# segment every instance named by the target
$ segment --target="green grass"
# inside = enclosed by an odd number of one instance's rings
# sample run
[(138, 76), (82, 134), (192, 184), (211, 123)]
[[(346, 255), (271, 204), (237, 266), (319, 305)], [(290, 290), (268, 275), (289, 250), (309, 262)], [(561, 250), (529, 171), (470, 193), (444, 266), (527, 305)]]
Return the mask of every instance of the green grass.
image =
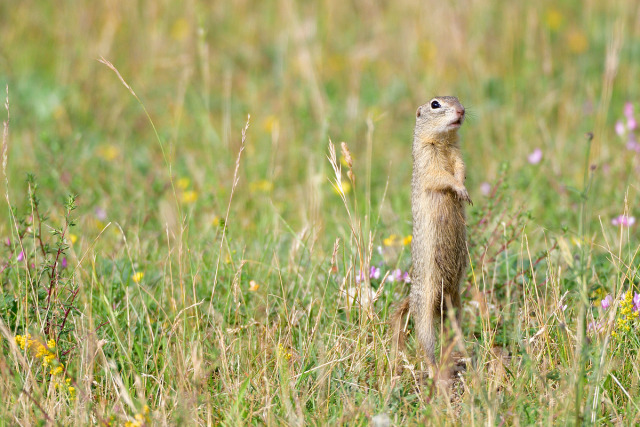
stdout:
[[(640, 6), (634, 1), (491, 2), (487, 0), (463, 3), (385, 2), (282, 2), (95, 3), (83, 2), (0, 4), (0, 84), (8, 89), (6, 164), (3, 169), (4, 214), (0, 223), (0, 416), (6, 424), (173, 424), (366, 425), (385, 413), (393, 424), (634, 424), (640, 422), (639, 367), (640, 322), (624, 293), (639, 292), (638, 226), (616, 227), (610, 221), (623, 213), (637, 216), (639, 157), (614, 130), (627, 101), (640, 110)], [(469, 360), (466, 371), (444, 390), (425, 377), (419, 350), (411, 333), (400, 373), (393, 369), (387, 323), (394, 304), (409, 292), (408, 284), (382, 279), (387, 271), (411, 269), (410, 250), (400, 241), (411, 233), (409, 186), (411, 170), (410, 150), (415, 108), (435, 95), (458, 95), (470, 115), (460, 131), (473, 207), (468, 210), (470, 265), (463, 287), (463, 311), (458, 352)], [(343, 201), (334, 188), (336, 177), (328, 158), (330, 139), (337, 146), (336, 163), (341, 163), (340, 142), (345, 141), (353, 157), (352, 182), (342, 162), (342, 181), (350, 185)], [(377, 298), (370, 306), (346, 297), (359, 273), (372, 266), (381, 267), (381, 277), (369, 281)], [(25, 351), (14, 338), (27, 333), (34, 342)], [(131, 93), (100, 57), (110, 61), (135, 94)], [(526, 157), (539, 147), (544, 157), (532, 165)], [(599, 301), (612, 294), (612, 307), (603, 311)], [(57, 341), (54, 349), (41, 347), (49, 338)]]

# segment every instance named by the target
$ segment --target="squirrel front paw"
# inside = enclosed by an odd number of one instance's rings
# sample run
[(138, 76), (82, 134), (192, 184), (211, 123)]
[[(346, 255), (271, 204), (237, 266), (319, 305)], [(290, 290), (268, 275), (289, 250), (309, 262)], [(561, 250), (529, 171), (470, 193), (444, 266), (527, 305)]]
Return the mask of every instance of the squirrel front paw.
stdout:
[(472, 200), (471, 200), (467, 190), (464, 186), (463, 186), (456, 188), (455, 191), (457, 198), (461, 201), (465, 201), (469, 203), (470, 205), (474, 205), (473, 204)]

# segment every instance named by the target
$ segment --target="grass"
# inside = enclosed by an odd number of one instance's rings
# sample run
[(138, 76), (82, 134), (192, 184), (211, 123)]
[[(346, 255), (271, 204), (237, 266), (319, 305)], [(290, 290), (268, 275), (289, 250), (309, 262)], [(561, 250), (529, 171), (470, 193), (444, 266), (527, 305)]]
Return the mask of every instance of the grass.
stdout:
[[(461, 4), (388, 3), (327, 1), (320, 4), (284, 0), (280, 2), (186, 3), (0, 3), (0, 84), (9, 88), (3, 141), (6, 212), (0, 224), (0, 386), (2, 422), (9, 424), (372, 424), (636, 424), (640, 418), (638, 356), (640, 323), (633, 298), (639, 290), (637, 225), (612, 225), (618, 215), (637, 216), (638, 152), (614, 129), (628, 102), (640, 110), (640, 32), (637, 1), (500, 3), (483, 0)], [(423, 377), (424, 367), (411, 333), (400, 373), (392, 368), (387, 322), (394, 304), (409, 292), (401, 274), (410, 270), (410, 147), (415, 108), (435, 95), (456, 94), (469, 111), (461, 136), (473, 206), (468, 212), (470, 269), (462, 286), (464, 311), (458, 351), (469, 360), (467, 370), (445, 391)], [(536, 148), (543, 153), (539, 163), (527, 161)], [(331, 165), (330, 139), (338, 150)], [(600, 302), (611, 295), (608, 309)], [(371, 266), (381, 271), (369, 278)]]

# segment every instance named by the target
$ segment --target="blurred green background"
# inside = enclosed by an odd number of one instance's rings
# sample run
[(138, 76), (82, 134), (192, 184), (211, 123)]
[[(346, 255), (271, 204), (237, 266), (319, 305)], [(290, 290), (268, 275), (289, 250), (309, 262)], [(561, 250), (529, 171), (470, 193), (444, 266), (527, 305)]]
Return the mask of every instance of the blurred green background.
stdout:
[[(640, 55), (638, 4), (633, 1), (542, 1), (531, 4), (480, 1), (446, 2), (397, 2), (355, 1), (297, 2), (285, 0), (261, 2), (58, 2), (6, 2), (1, 5), (0, 79), (9, 86), (12, 118), (9, 157), (10, 183), (18, 198), (24, 171), (36, 171), (45, 189), (56, 195), (78, 192), (83, 213), (99, 206), (108, 210), (109, 218), (123, 223), (159, 219), (158, 203), (168, 196), (168, 175), (158, 143), (142, 110), (110, 70), (96, 60), (102, 56), (114, 64), (146, 106), (168, 151), (175, 177), (188, 177), (198, 196), (196, 215), (219, 215), (224, 208), (246, 114), (252, 114), (239, 190), (238, 219), (247, 227), (259, 227), (265, 210), (275, 209), (291, 224), (328, 223), (325, 195), (334, 200), (327, 179), (327, 140), (347, 141), (356, 159), (356, 169), (362, 177), (370, 162), (373, 205), (379, 202), (387, 179), (389, 207), (404, 221), (409, 220), (408, 187), (410, 172), (410, 148), (415, 108), (435, 95), (457, 94), (470, 113), (461, 133), (471, 195), (478, 199), (481, 183), (496, 179), (501, 162), (509, 162), (515, 197), (524, 200), (544, 227), (556, 228), (574, 219), (575, 200), (568, 188), (582, 184), (586, 152), (585, 132), (595, 132), (593, 163), (606, 168), (598, 168), (596, 213), (607, 217), (621, 212), (625, 190), (636, 175), (628, 172), (638, 163), (614, 132), (614, 122), (622, 116), (623, 102), (638, 100)], [(543, 153), (542, 162), (529, 166), (526, 157), (538, 147)], [(367, 137), (372, 139), (371, 159), (367, 158)]]

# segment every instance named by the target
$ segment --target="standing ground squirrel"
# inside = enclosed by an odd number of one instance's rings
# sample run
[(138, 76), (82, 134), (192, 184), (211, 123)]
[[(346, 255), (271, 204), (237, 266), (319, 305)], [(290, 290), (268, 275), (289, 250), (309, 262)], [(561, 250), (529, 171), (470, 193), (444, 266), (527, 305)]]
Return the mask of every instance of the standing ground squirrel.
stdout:
[(412, 254), (413, 273), (410, 296), (403, 300), (393, 315), (391, 322), (394, 346), (402, 348), (404, 341), (404, 317), (409, 312), (413, 316), (418, 341), (426, 353), (428, 364), (435, 365), (435, 323), (442, 317), (448, 305), (455, 307), (458, 321), (461, 313), (459, 285), (465, 273), (467, 262), (465, 202), (472, 203), (464, 185), (465, 177), (465, 168), (458, 143), (458, 131), (465, 117), (465, 110), (455, 96), (436, 97), (417, 109), (413, 145), (412, 206), (413, 227)]

